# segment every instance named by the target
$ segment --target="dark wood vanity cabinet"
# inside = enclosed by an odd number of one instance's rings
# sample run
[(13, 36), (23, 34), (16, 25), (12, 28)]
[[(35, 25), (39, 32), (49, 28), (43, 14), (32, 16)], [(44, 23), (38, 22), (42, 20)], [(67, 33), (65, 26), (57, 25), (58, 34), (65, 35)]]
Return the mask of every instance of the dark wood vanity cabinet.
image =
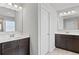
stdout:
[[(66, 48), (66, 40), (65, 40), (66, 36), (63, 35), (62, 36), (57, 34), (55, 35), (55, 42), (56, 44), (55, 45), (56, 47), (58, 47), (58, 48), (63, 48), (64, 49)], [(61, 38), (63, 38), (61, 39)], [(62, 40), (62, 39), (64, 39)]]
[(0, 43), (0, 56), (2, 53), (2, 45)]
[(78, 52), (79, 54), (79, 36), (70, 35), (72, 36), (70, 36), (69, 34), (70, 38), (68, 39), (67, 40), (67, 49), (71, 51)]
[(7, 42), (3, 43), (1, 43), (1, 54), (4, 55), (30, 55), (30, 38), (23, 38), (25, 39), (21, 39)]
[(55, 46), (58, 48), (63, 48), (63, 49), (75, 52), (79, 53), (79, 36), (73, 35), (69, 35), (59, 34), (55, 34)]
[(18, 46), (19, 44), (18, 40), (14, 41), (13, 41), (2, 43), (2, 54), (5, 55), (18, 55), (19, 53), (18, 48), (19, 50)]
[[(19, 54), (26, 55), (24, 54), (30, 55), (30, 44), (29, 46), (30, 41), (28, 37), (26, 41), (26, 39), (20, 40), (19, 41)], [(27, 47), (28, 47), (28, 48), (27, 49)]]

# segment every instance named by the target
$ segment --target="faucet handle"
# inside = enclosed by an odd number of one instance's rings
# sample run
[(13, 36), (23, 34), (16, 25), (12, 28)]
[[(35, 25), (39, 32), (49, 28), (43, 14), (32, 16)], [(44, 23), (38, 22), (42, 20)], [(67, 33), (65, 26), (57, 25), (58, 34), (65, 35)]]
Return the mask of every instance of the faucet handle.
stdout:
[(10, 37), (14, 37), (14, 34), (10, 34)]

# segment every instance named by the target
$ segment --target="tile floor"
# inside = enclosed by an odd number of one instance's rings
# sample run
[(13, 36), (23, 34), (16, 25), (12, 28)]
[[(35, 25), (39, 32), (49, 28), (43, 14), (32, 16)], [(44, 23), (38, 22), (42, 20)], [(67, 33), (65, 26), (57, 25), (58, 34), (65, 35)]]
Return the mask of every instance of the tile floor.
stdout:
[(79, 55), (78, 53), (76, 53), (64, 50), (62, 49), (56, 48), (51, 52), (46, 55)]

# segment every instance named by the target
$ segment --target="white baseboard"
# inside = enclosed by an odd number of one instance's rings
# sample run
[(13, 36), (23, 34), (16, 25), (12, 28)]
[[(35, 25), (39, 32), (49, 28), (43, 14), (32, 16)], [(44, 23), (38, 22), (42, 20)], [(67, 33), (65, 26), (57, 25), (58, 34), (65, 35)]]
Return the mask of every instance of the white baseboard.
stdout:
[(54, 46), (53, 48), (51, 48), (48, 52), (48, 53), (53, 51), (55, 48)]

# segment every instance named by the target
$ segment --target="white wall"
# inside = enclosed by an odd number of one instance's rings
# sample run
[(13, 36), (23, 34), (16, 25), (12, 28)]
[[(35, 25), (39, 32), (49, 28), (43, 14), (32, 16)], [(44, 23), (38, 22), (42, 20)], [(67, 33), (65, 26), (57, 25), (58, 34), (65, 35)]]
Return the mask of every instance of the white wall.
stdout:
[(28, 3), (24, 5), (23, 14), (23, 32), (29, 33), (30, 35), (30, 50), (31, 54), (35, 55), (38, 54), (38, 4), (33, 3), (35, 4), (31, 3), (32, 4)]
[(57, 20), (58, 25), (57, 23), (58, 27), (57, 26), (58, 31), (60, 31), (64, 29), (63, 22), (64, 24), (63, 19), (63, 17), (59, 16), (58, 17), (58, 22)]
[(23, 25), (22, 27), (23, 21), (22, 23), (23, 19), (22, 16), (23, 18), (23, 10), (18, 10), (20, 11), (16, 11), (16, 19), (15, 17), (16, 23), (16, 31), (21, 32), (23, 31), (23, 27), (22, 29)]
[(51, 4), (53, 8), (54, 6), (57, 11), (61, 11), (61, 10), (73, 7), (78, 6), (79, 6), (79, 3), (53, 3)]
[(57, 28), (58, 24), (57, 23), (58, 19), (57, 16), (58, 18), (56, 10), (52, 7), (51, 11), (50, 22), (50, 51), (52, 47), (53, 50), (55, 47), (55, 32), (57, 32)]

